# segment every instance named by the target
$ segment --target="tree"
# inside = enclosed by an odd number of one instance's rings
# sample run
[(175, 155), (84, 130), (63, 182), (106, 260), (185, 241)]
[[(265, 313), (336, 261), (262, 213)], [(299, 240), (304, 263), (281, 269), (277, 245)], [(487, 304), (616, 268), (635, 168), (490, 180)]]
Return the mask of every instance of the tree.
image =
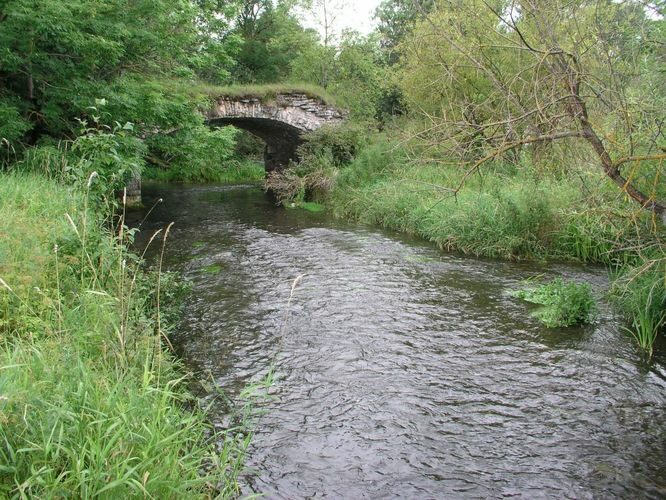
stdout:
[(353, 118), (360, 119), (374, 119), (378, 113), (378, 108), (384, 87), (385, 77), (385, 70), (381, 63), (381, 57), (376, 37), (365, 37), (353, 32), (344, 32), (334, 63), (329, 85), (330, 91), (339, 98), (350, 111)]
[[(103, 2), (87, 0), (5, 0), (0, 8), (0, 91), (0, 103), (3, 115), (12, 117), (13, 127), (5, 139), (33, 143), (45, 136), (73, 138), (80, 127), (76, 119), (89, 119), (96, 98), (107, 98), (111, 118), (120, 121), (131, 119), (148, 129), (190, 119), (194, 112), (192, 103), (185, 104), (188, 99), (186, 89), (168, 83), (171, 78), (193, 79), (202, 74), (211, 74), (214, 66), (219, 77), (226, 63), (224, 41), (206, 29), (214, 24), (219, 28), (222, 22), (210, 8), (209, 2), (184, 0), (110, 0)], [(29, 135), (18, 133), (21, 129)]]
[[(641, 3), (630, 1), (549, 1), (451, 0), (438, 3), (435, 10), (418, 23), (401, 47), (403, 58), (400, 84), (412, 107), (430, 123), (421, 135), (449, 161), (454, 157), (468, 164), (466, 177), (477, 171), (485, 162), (522, 147), (560, 143), (565, 147), (586, 147), (608, 178), (631, 198), (666, 221), (666, 204), (658, 198), (663, 177), (664, 101), (666, 94), (663, 83), (654, 72), (662, 60), (664, 19), (650, 19)], [(653, 73), (647, 79), (641, 75), (645, 69)]]
[(236, 57), (236, 62), (233, 72), (233, 79), (238, 83), (274, 83), (284, 81), (289, 75), (291, 68), (290, 64), (304, 53), (313, 49), (317, 44), (316, 32), (302, 27), (292, 12), (293, 4), (283, 1), (273, 6), (272, 2), (248, 0), (241, 9), (240, 15), (237, 19), (235, 32), (242, 40), (242, 47)]
[(432, 9), (434, 4), (433, 0), (384, 0), (377, 8), (375, 12), (375, 17), (380, 22), (377, 28), (381, 41), (381, 46), (384, 52), (386, 58), (386, 62), (391, 65), (398, 61), (399, 55), (396, 49), (414, 27), (417, 20)]

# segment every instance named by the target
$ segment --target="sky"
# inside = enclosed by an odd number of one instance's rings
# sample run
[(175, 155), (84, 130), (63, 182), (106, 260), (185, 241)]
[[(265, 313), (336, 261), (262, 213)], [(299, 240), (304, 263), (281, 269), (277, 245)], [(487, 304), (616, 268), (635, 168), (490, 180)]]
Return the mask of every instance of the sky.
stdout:
[[(381, 0), (326, 0), (330, 6), (329, 10), (332, 11), (335, 19), (334, 26), (335, 32), (340, 33), (345, 29), (352, 29), (358, 31), (363, 34), (368, 34), (376, 26), (376, 22), (373, 18), (374, 12)], [(317, 17), (314, 13), (303, 12), (300, 16), (304, 26), (317, 29), (321, 31)]]

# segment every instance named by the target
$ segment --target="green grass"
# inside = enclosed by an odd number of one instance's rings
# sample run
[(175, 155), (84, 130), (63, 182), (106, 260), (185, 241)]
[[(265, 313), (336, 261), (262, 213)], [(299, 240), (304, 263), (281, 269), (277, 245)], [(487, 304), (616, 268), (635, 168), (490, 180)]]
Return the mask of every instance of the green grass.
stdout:
[(660, 331), (663, 332), (666, 327), (666, 254), (653, 251), (636, 264), (622, 268), (614, 281), (614, 294), (618, 303), (632, 318), (631, 325), (627, 330), (651, 358), (654, 344)]
[(153, 167), (145, 169), (142, 177), (147, 180), (154, 180), (159, 182), (204, 183), (237, 184), (259, 182), (265, 178), (265, 167), (260, 163), (249, 160), (243, 161), (232, 161), (227, 165), (213, 171), (208, 170), (198, 172), (194, 170), (172, 168), (165, 170)]
[(578, 283), (557, 278), (547, 283), (541, 284), (535, 287), (531, 287), (514, 292), (514, 296), (531, 303), (543, 306), (533, 314), (549, 328), (564, 327), (586, 324), (593, 321), (596, 309), (596, 304), (590, 285), (586, 283)]
[(193, 95), (203, 95), (212, 98), (226, 97), (242, 99), (256, 98), (263, 102), (269, 102), (274, 100), (278, 94), (288, 94), (295, 93), (304, 94), (311, 98), (320, 100), (322, 103), (333, 106), (336, 106), (336, 99), (322, 87), (308, 83), (301, 82), (254, 85), (242, 85), (218, 86), (207, 84), (202, 82), (192, 83), (182, 83), (183, 89)]
[[(169, 302), (173, 294), (165, 281), (142, 271), (138, 259), (125, 249), (130, 234), (118, 225), (115, 233), (103, 231), (101, 219), (87, 208), (86, 194), (39, 176), (2, 175), (0, 179), (0, 402), (0, 498), (100, 497), (207, 498), (220, 494), (226, 498), (237, 494), (237, 479), (249, 438), (247, 432), (216, 437), (224, 449), (216, 450), (211, 439), (214, 433), (194, 398), (185, 390), (183, 373), (167, 349), (165, 317), (169, 317)], [(162, 231), (153, 244), (161, 244)]]
[[(508, 259), (556, 259), (615, 264), (622, 264), (633, 258), (633, 253), (621, 250), (632, 243), (635, 232), (632, 225), (622, 226), (623, 220), (613, 220), (608, 213), (619, 213), (628, 220), (634, 220), (648, 227), (650, 222), (630, 203), (605, 201), (588, 203), (581, 189), (580, 178), (537, 177), (527, 170), (506, 173), (501, 164), (487, 167), (483, 174), (470, 177), (456, 194), (452, 190), (459, 185), (463, 171), (459, 167), (424, 163), (414, 164), (399, 146), (381, 140), (363, 150), (350, 166), (340, 172), (328, 201), (337, 215), (417, 235), (435, 243), (443, 249), (477, 256)], [(595, 185), (603, 182), (603, 176), (593, 172), (588, 174), (587, 183)]]

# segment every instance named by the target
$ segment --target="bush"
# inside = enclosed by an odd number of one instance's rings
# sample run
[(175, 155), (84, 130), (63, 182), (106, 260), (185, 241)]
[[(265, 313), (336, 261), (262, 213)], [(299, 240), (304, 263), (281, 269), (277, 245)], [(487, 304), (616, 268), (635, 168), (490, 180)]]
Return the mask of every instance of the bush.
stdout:
[(15, 158), (19, 144), (25, 133), (31, 129), (31, 124), (23, 118), (19, 108), (14, 102), (0, 99), (0, 166), (7, 163)]
[(280, 203), (301, 203), (306, 200), (318, 199), (326, 195), (332, 188), (339, 170), (344, 168), (351, 163), (362, 148), (366, 144), (368, 132), (362, 125), (354, 123), (323, 127), (306, 135), (305, 142), (298, 149), (299, 162), (282, 171), (271, 172), (265, 183), (265, 188), (273, 193)]
[(593, 322), (596, 306), (590, 285), (586, 283), (578, 283), (557, 278), (551, 282), (532, 288), (516, 291), (515, 296), (531, 303), (542, 305), (543, 307), (535, 313), (535, 316), (543, 322), (548, 328), (559, 327), (565, 327)]
[[(202, 123), (194, 126), (187, 127), (170, 134), (161, 134), (150, 137), (147, 141), (154, 159), (154, 163), (158, 163), (167, 172), (166, 177), (173, 181), (184, 182), (218, 182), (225, 176), (226, 171), (236, 168), (239, 164), (234, 155), (236, 141), (237, 129), (233, 127), (211, 128)], [(161, 177), (154, 173), (152, 177)]]
[(322, 167), (340, 168), (349, 164), (367, 143), (368, 129), (361, 124), (349, 122), (341, 125), (325, 126), (307, 134), (304, 143), (298, 149), (299, 162), (296, 171), (312, 171)]
[(23, 160), (15, 165), (14, 170), (39, 174), (87, 191), (94, 203), (98, 202), (105, 207), (115, 203), (116, 193), (121, 190), (134, 178), (141, 175), (144, 165), (144, 157), (147, 151), (144, 143), (133, 135), (133, 126), (127, 122), (124, 126), (118, 123), (113, 127), (97, 124), (93, 127), (86, 127), (81, 130), (81, 135), (72, 141), (64, 141), (57, 143), (45, 141), (40, 145), (28, 150)]

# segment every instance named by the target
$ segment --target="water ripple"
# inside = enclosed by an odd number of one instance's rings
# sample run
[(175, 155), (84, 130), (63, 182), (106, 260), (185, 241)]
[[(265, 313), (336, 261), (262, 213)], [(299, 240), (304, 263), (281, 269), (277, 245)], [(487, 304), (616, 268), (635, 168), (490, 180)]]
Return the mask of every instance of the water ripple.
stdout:
[[(245, 493), (262, 492), (269, 498), (433, 498), (500, 497), (543, 498), (666, 497), (666, 371), (661, 360), (647, 370), (606, 305), (597, 324), (584, 329), (545, 330), (509, 292), (536, 273), (589, 281), (601, 295), (607, 284), (603, 270), (481, 261), (442, 254), (427, 245), (371, 229), (332, 221), (324, 216), (272, 208), (261, 193), (251, 189), (196, 188), (156, 189), (152, 196), (165, 198), (147, 222), (153, 229), (175, 219), (168, 265), (189, 275), (196, 288), (187, 303), (185, 320), (175, 340), (190, 368), (217, 381), (231, 396), (274, 362), (278, 379), (253, 443), (248, 465), (258, 472), (245, 479)], [(304, 275), (288, 308), (292, 279)], [(222, 269), (217, 275), (201, 271), (213, 263)]]

